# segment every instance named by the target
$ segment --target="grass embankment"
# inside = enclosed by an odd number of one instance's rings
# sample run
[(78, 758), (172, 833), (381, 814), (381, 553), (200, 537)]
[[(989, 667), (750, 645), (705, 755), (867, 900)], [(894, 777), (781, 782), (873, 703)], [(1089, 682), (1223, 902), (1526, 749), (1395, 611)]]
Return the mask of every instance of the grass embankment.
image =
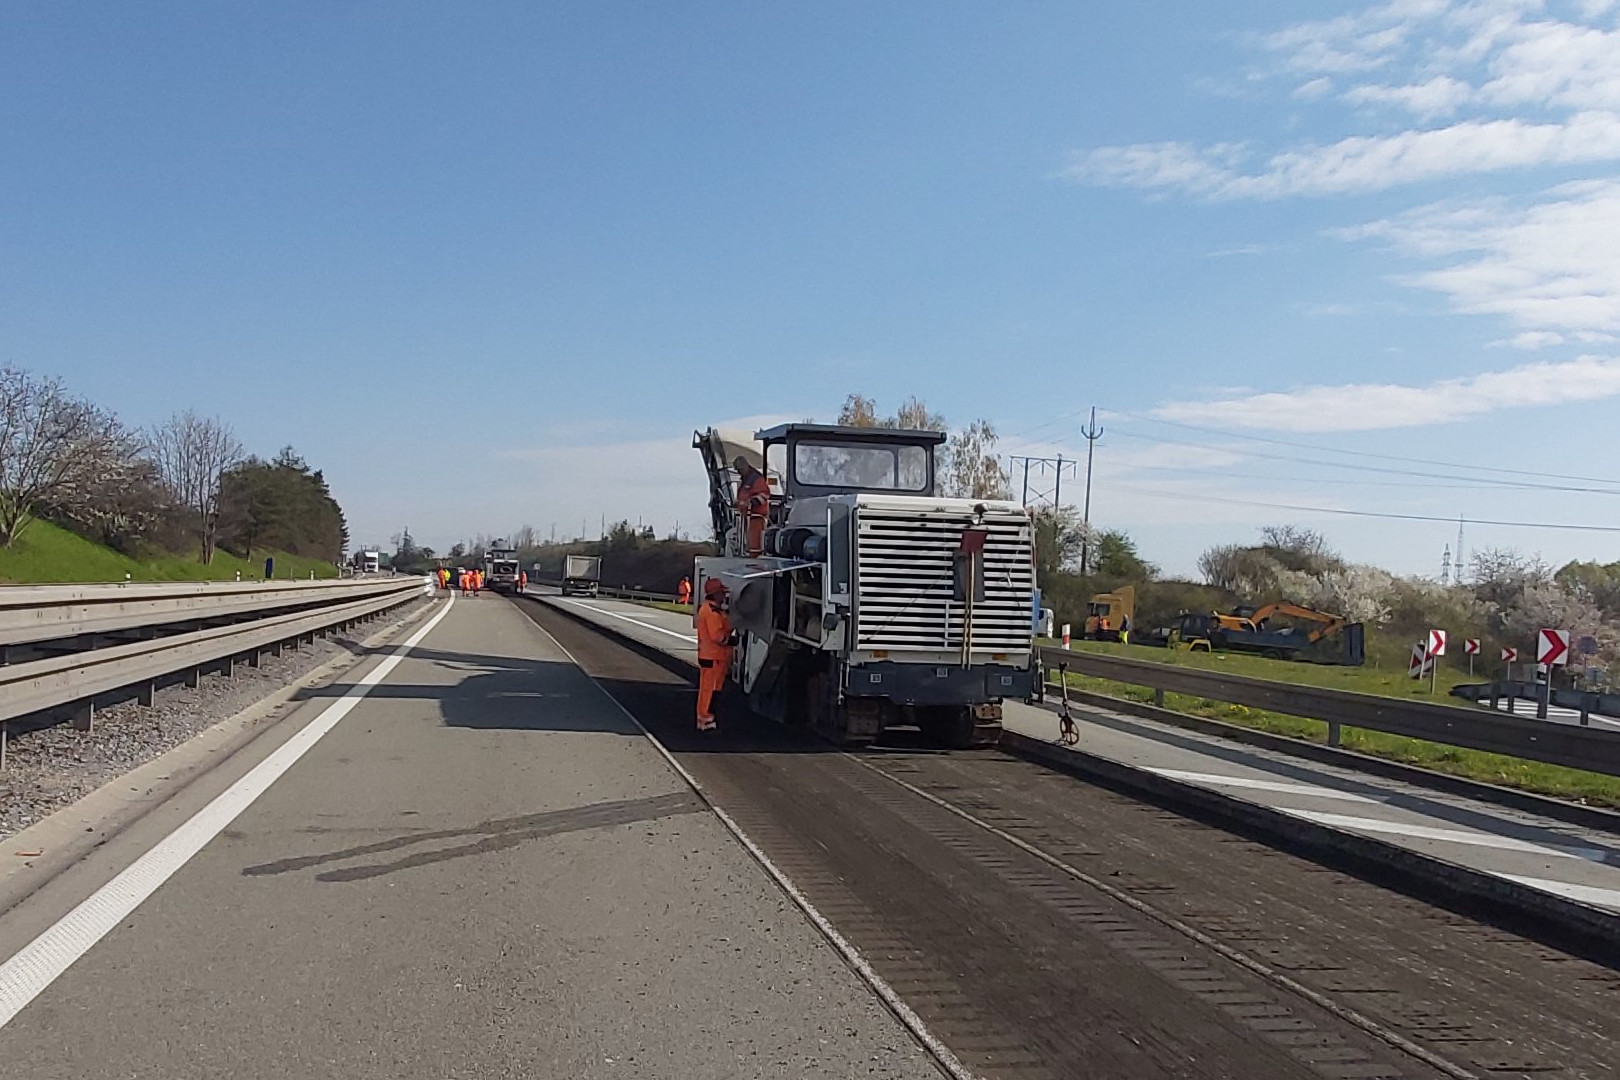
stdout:
[[(1346, 726), (1340, 731), (1342, 748), (1485, 782), (1597, 805), (1620, 807), (1620, 778)], [(1401, 671), (1325, 666), (1236, 654), (1211, 654), (1093, 642), (1073, 642), (1074, 649), (1254, 677), (1279, 682), (1337, 689), (1455, 706), (1468, 712), (1477, 708), (1450, 697), (1445, 690), (1466, 673), (1441, 671), (1438, 692), (1429, 695), (1428, 683), (1410, 679)], [(1325, 722), (1174, 693), (1165, 695), (1164, 708), (1311, 742), (1324, 743), (1327, 735)], [(1099, 678), (1071, 674), (1066, 677), (1070, 687), (1150, 704), (1154, 695), (1150, 689)]]
[[(143, 581), (233, 580), (239, 571), (244, 579), (255, 578), (263, 574), (263, 556), (246, 560), (220, 551), (206, 567), (193, 556), (168, 555), (147, 559), (131, 558), (46, 522), (35, 522), (8, 548), (0, 548), (0, 582), (15, 584), (105, 582), (130, 580)], [(312, 570), (317, 578), (337, 577), (337, 568), (331, 563), (273, 552), (277, 579), (308, 579)]]
[(691, 616), (694, 610), (692, 605), (683, 605), (675, 602), (665, 601), (636, 601), (642, 605), (687, 616)]

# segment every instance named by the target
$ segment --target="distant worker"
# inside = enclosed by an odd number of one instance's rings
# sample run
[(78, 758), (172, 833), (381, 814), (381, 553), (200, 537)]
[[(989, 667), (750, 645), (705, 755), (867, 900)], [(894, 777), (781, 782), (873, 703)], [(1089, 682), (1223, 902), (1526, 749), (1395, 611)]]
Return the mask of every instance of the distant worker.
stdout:
[(520, 571), (519, 577), (520, 591), (526, 591), (528, 581), (527, 572), (525, 571)]
[(1130, 623), (1130, 619), (1128, 615), (1122, 615), (1121, 624), (1119, 634), (1119, 639), (1122, 644), (1129, 644)]
[(679, 583), (677, 591), (677, 599), (679, 604), (684, 605), (690, 605), (692, 602), (692, 584), (688, 577), (683, 576)]
[(696, 715), (698, 731), (710, 731), (717, 728), (713, 710), (715, 696), (723, 687), (730, 664), (734, 638), (729, 618), (725, 611), (728, 589), (719, 579), (710, 579), (705, 583), (703, 604), (699, 607), (696, 618), (700, 674)]
[(450, 580), (451, 576), (450, 570), (446, 567), (439, 569), (438, 574), (440, 584), (440, 588), (447, 592), (451, 589), (451, 584)]
[(457, 579), (458, 588), (464, 599), (468, 596), (470, 590), (469, 573), (466, 569), (462, 569), (458, 572)]
[(477, 597), (481, 592), (484, 586), (483, 571), (476, 568), (471, 571), (472, 577), (472, 589), (474, 597)]
[(770, 490), (767, 478), (742, 456), (738, 455), (732, 463), (739, 476), (736, 510), (742, 516), (744, 523), (747, 554), (751, 556), (763, 555), (763, 534), (768, 519)]

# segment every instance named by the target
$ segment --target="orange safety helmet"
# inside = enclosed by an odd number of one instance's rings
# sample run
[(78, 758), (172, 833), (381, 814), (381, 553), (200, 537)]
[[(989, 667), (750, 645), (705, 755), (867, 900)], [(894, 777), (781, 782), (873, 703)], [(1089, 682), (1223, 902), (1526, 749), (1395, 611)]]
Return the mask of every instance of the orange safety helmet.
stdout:
[(706, 598), (712, 598), (718, 596), (725, 595), (728, 591), (726, 586), (719, 578), (710, 578), (705, 582), (704, 593)]

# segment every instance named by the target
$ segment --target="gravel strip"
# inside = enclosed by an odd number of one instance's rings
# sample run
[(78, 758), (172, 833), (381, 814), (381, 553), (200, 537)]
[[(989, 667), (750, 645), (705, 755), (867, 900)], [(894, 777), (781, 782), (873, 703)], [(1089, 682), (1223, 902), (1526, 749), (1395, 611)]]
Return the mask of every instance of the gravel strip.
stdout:
[[(357, 652), (362, 642), (377, 633), (379, 624), (370, 624), (322, 639), (276, 658), (266, 655), (257, 670), (238, 663), (233, 679), (216, 674), (205, 675), (196, 689), (175, 685), (158, 691), (153, 708), (144, 708), (131, 701), (96, 709), (93, 732), (82, 732), (64, 724), (9, 737), (6, 770), (0, 774), (0, 841), (16, 833), (248, 707), (342, 654)], [(392, 613), (397, 621), (413, 618), (432, 601), (424, 597)], [(280, 715), (270, 715), (264, 722), (273, 722)]]

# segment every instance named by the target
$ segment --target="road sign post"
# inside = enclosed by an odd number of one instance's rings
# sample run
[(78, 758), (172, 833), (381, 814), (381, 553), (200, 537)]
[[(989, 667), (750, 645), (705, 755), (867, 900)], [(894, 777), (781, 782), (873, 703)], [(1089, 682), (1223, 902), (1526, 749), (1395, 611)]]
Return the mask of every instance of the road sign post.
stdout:
[(1553, 667), (1566, 665), (1568, 661), (1570, 641), (1570, 633), (1564, 630), (1543, 628), (1538, 633), (1536, 658), (1539, 670), (1545, 668), (1545, 679), (1542, 686), (1537, 707), (1537, 718), (1546, 719), (1549, 711), (1552, 674)]
[(1469, 673), (1470, 680), (1474, 677), (1474, 657), (1479, 654), (1481, 645), (1480, 639), (1465, 639), (1464, 646), (1465, 653), (1468, 657)]
[(1428, 636), (1427, 652), (1433, 663), (1431, 670), (1431, 694), (1435, 693), (1437, 689), (1438, 658), (1446, 654), (1447, 632), (1442, 629), (1431, 629)]

